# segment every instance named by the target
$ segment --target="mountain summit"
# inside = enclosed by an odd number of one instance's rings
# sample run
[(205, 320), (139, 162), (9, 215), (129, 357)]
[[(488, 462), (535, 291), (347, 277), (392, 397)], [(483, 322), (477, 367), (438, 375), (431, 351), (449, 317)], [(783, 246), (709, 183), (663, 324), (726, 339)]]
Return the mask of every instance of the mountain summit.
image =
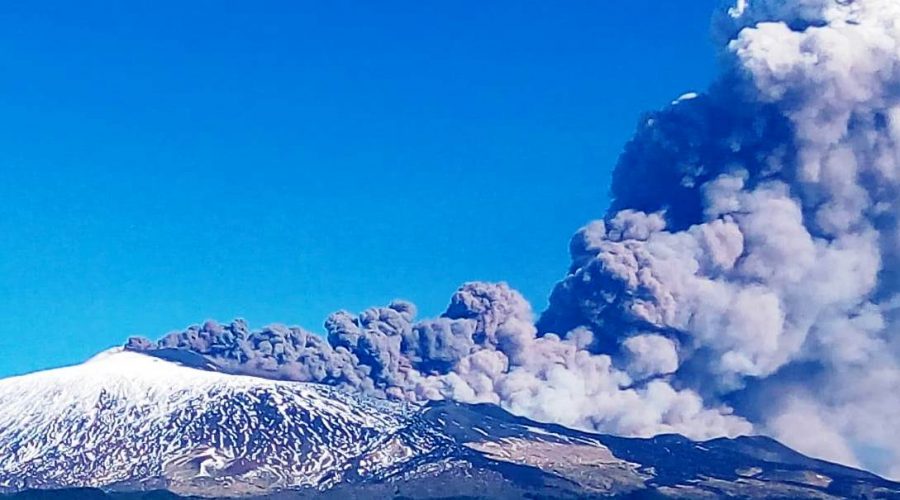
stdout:
[(767, 438), (753, 437), (694, 442), (675, 434), (637, 440), (586, 433), (516, 417), (495, 406), (437, 402), (425, 405), (368, 398), (326, 386), (223, 374), (187, 353), (174, 351), (158, 356), (113, 349), (80, 365), (0, 380), (0, 493), (13, 496), (34, 490), (95, 488), (114, 493), (166, 490), (179, 495), (214, 497), (230, 496), (296, 498), (319, 497), (505, 498), (544, 497), (567, 498), (645, 496), (701, 498), (715, 496), (813, 498), (900, 497), (900, 485), (861, 471), (805, 457)]

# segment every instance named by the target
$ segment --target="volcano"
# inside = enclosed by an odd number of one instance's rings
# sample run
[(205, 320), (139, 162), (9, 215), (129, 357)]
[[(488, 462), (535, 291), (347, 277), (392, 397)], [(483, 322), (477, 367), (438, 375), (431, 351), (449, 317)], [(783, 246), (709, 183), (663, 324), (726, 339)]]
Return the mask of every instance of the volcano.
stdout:
[(151, 495), (206, 497), (326, 498), (568, 498), (653, 497), (694, 498), (719, 497), (864, 498), (900, 498), (900, 485), (858, 470), (808, 458), (766, 437), (748, 437), (695, 442), (673, 434), (640, 440), (588, 433), (517, 417), (496, 406), (437, 401), (425, 405), (377, 399), (322, 385), (280, 381), (221, 373), (212, 365), (175, 352), (162, 356), (113, 349), (75, 366), (0, 380), (0, 494), (17, 498), (145, 497)]

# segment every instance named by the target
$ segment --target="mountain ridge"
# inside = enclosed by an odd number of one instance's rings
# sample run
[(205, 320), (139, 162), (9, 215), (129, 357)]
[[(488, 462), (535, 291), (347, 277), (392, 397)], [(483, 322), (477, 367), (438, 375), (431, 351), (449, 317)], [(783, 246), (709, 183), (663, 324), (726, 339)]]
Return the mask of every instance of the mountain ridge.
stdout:
[(863, 471), (809, 458), (765, 437), (720, 438), (696, 443), (676, 434), (643, 439), (594, 434), (517, 417), (494, 405), (437, 401), (421, 406), (406, 402), (379, 400), (320, 385), (225, 374), (196, 367), (195, 360), (175, 360), (115, 349), (97, 356), (84, 364), (0, 380), (0, 457), (0, 493), (28, 499), (30, 495), (65, 495), (70, 488), (94, 488), (106, 495), (149, 495), (158, 490), (185, 497), (322, 498), (368, 498), (375, 497), (445, 498), (448, 491), (470, 498), (604, 498), (636, 495), (687, 498), (716, 496), (820, 498), (899, 498), (900, 485)]

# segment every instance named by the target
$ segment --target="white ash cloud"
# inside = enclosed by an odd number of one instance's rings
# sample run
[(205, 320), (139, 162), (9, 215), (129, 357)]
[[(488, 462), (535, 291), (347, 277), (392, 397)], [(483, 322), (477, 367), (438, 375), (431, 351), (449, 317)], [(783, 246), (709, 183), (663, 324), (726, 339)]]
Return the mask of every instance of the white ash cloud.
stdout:
[(706, 92), (689, 94), (645, 118), (614, 170), (611, 207), (603, 219), (588, 224), (572, 238), (570, 271), (551, 293), (550, 306), (535, 323), (529, 303), (505, 284), (470, 283), (460, 288), (441, 318), (417, 320), (413, 304), (400, 301), (356, 314), (337, 312), (326, 320), (327, 340), (301, 329), (275, 326), (252, 332), (240, 321), (225, 326), (210, 322), (153, 342), (135, 339), (129, 345), (135, 349), (179, 348), (198, 352), (228, 371), (346, 386), (374, 394), (419, 401), (448, 398), (469, 402), (493, 402), (531, 418), (599, 431), (642, 436), (674, 431), (695, 438), (766, 431), (803, 452), (900, 476), (900, 334), (900, 206), (900, 4), (894, 0), (740, 0), (724, 8), (715, 25), (723, 63), (722, 75)]
[(621, 343), (628, 356), (627, 370), (629, 374), (638, 379), (660, 375), (666, 375), (676, 372), (679, 366), (677, 346), (673, 340), (661, 335), (651, 334), (641, 334), (626, 339)]

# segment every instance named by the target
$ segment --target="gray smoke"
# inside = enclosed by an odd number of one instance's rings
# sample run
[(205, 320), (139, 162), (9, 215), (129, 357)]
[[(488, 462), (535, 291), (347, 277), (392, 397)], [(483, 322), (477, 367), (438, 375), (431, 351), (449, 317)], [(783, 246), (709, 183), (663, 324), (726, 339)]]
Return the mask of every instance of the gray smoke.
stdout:
[(900, 28), (900, 4), (894, 0), (740, 0), (722, 11), (715, 25), (723, 63), (722, 75), (704, 94), (689, 93), (665, 109), (645, 117), (614, 171), (611, 208), (603, 219), (588, 224), (572, 238), (570, 271), (552, 292), (549, 307), (536, 324), (529, 304), (506, 284), (468, 283), (459, 289), (440, 318), (417, 321), (414, 305), (402, 301), (356, 314), (337, 312), (326, 321), (327, 340), (301, 329), (274, 326), (251, 332), (241, 320), (225, 326), (210, 322), (166, 337), (157, 343), (133, 338), (128, 347), (141, 350), (182, 349), (199, 353), (230, 372), (339, 385), (377, 395), (419, 401), (448, 398), (468, 402), (493, 402), (522, 415), (586, 429), (641, 436), (674, 431), (696, 439), (753, 432), (769, 433), (804, 452), (900, 477), (900, 322)]
[(699, 439), (748, 432), (751, 426), (724, 405), (709, 410), (695, 391), (675, 389), (664, 377), (678, 367), (675, 346), (665, 337), (650, 335), (635, 339), (630, 345), (630, 365), (618, 369), (609, 355), (590, 353), (594, 335), (587, 329), (573, 331), (564, 338), (552, 334), (538, 336), (529, 302), (506, 284), (475, 283), (464, 284), (454, 295), (445, 313), (437, 319), (415, 321), (415, 306), (398, 300), (384, 308), (373, 308), (356, 315), (343, 311), (331, 315), (326, 322), (327, 340), (298, 328), (272, 326), (253, 332), (240, 319), (226, 326), (211, 322), (168, 335), (155, 344), (143, 338), (130, 338), (126, 348), (144, 351), (186, 350), (200, 354), (227, 372), (288, 380), (328, 383), (378, 396), (420, 401), (443, 399), (500, 404), (517, 413), (576, 427), (650, 437), (661, 432), (679, 432)]
[(608, 352), (639, 357), (635, 369), (647, 373), (644, 363), (671, 370), (673, 385), (698, 391), (707, 405), (730, 404), (757, 427), (806, 452), (851, 464), (861, 464), (900, 477), (900, 362), (898, 319), (900, 140), (900, 4), (894, 0), (739, 1), (719, 23), (727, 71), (707, 93), (648, 116), (621, 158), (614, 177), (612, 208), (604, 219), (581, 230), (572, 241), (572, 269), (551, 295), (551, 305), (539, 322), (541, 332), (562, 332), (581, 327), (596, 332), (592, 352)]

